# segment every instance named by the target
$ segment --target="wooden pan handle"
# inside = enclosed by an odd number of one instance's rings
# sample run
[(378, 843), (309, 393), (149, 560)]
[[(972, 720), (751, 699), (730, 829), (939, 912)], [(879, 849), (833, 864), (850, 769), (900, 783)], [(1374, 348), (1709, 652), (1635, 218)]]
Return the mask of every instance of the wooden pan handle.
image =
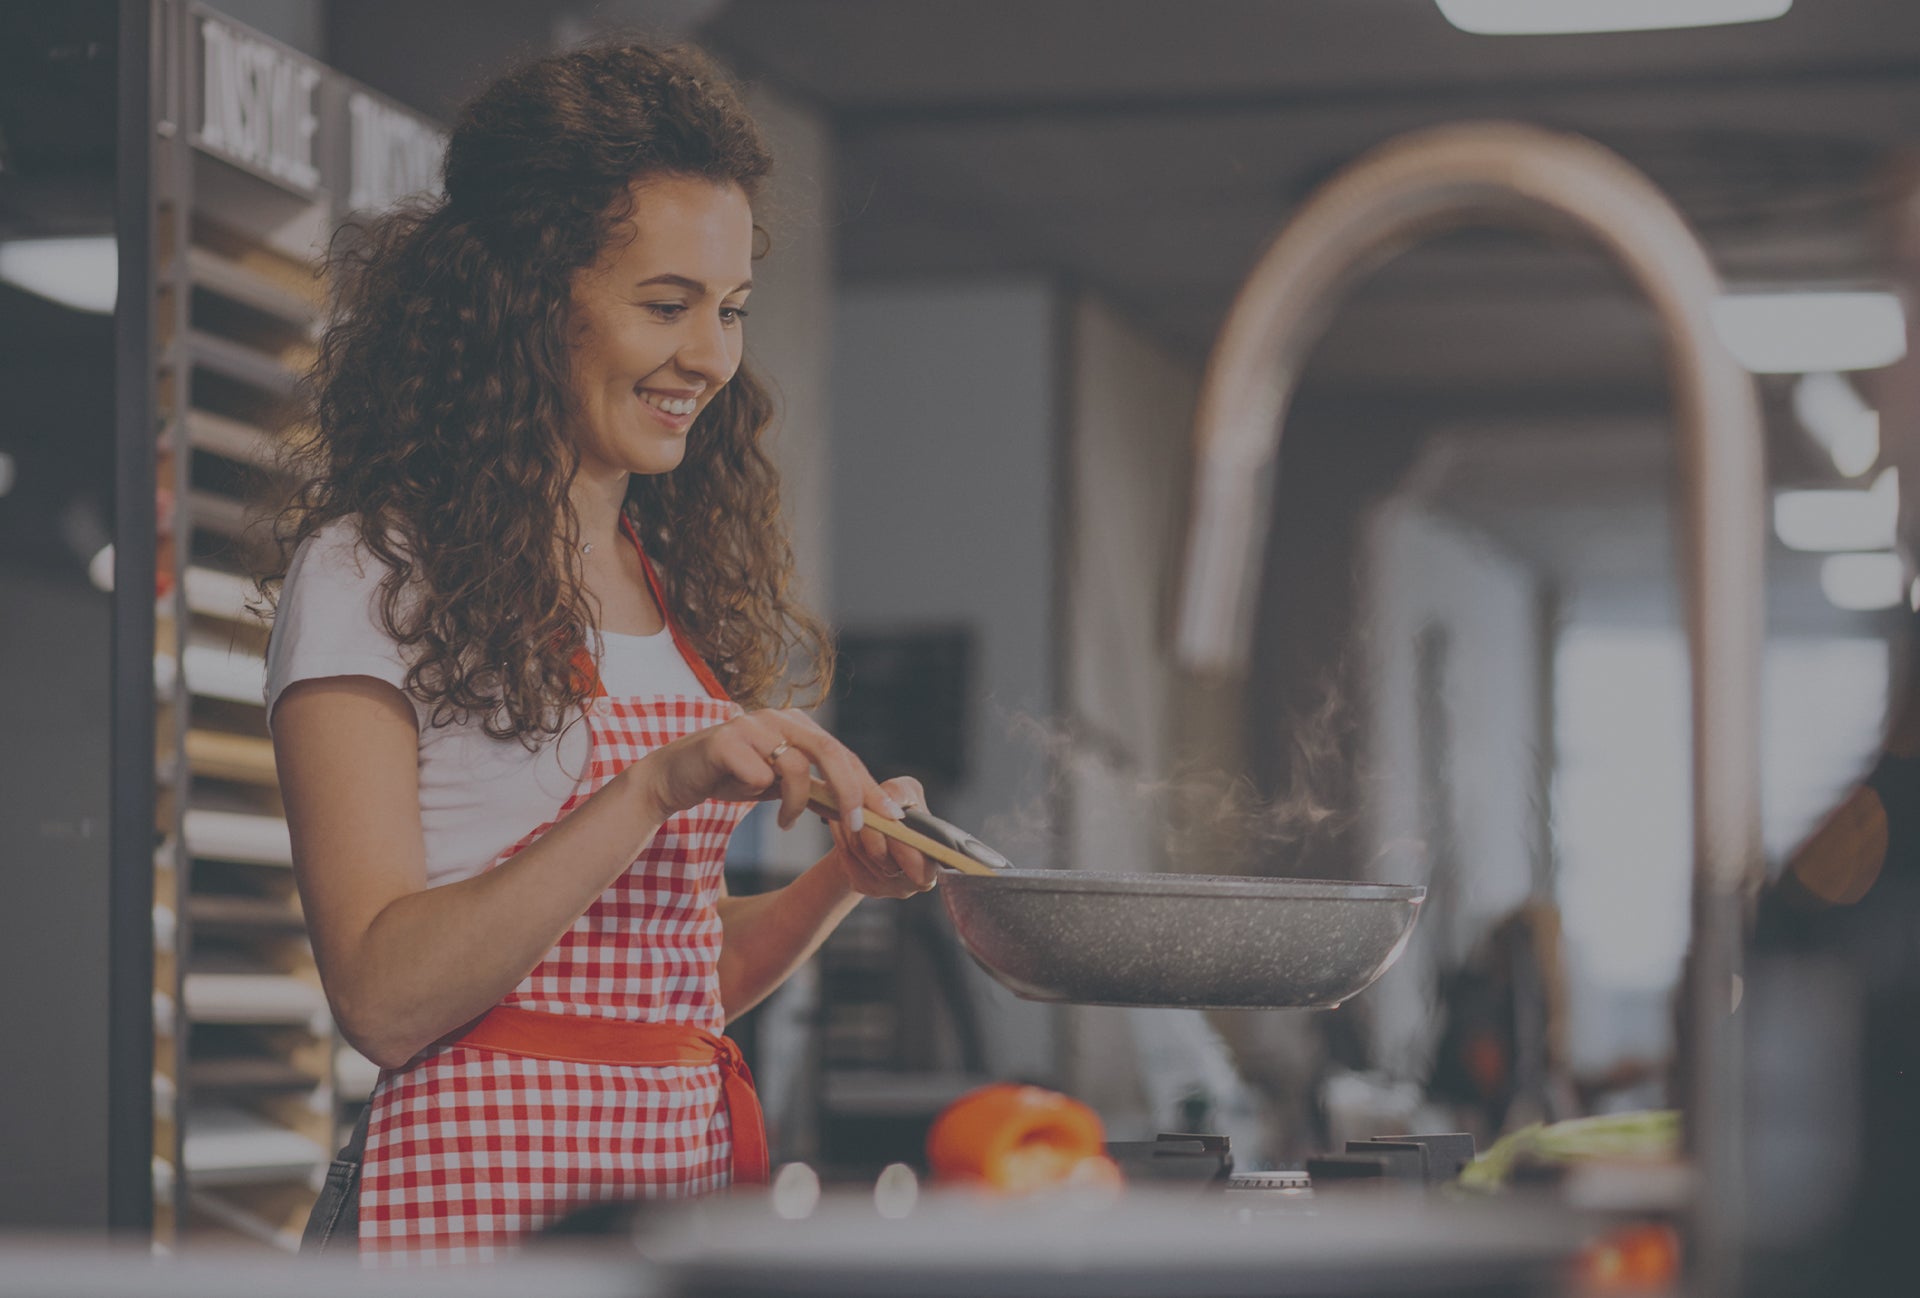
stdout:
[[(974, 859), (955, 849), (905, 825), (878, 814), (868, 813), (864, 818), (864, 825), (887, 837), (919, 851), (929, 859), (961, 872), (991, 877), (996, 873), (995, 869)], [(812, 783), (809, 801), (815, 810), (837, 816), (840, 809), (830, 789), (816, 778)]]

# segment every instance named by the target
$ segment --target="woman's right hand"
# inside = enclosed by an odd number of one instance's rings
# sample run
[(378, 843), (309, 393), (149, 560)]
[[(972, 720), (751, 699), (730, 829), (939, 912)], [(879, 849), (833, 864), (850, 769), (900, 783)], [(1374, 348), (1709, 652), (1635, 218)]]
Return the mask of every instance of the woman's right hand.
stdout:
[(798, 708), (749, 712), (655, 749), (625, 771), (661, 820), (709, 800), (744, 801), (780, 800), (779, 826), (787, 829), (807, 810), (813, 771), (829, 786), (841, 811), (836, 818), (850, 831), (859, 832), (868, 808), (898, 820), (902, 809), (877, 783), (858, 757)]

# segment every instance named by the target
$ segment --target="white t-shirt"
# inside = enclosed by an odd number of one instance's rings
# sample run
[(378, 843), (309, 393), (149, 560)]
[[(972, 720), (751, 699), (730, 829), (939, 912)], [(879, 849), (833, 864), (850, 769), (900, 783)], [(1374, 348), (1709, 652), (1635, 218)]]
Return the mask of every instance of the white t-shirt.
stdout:
[[(515, 739), (489, 738), (478, 720), (438, 727), (426, 724), (427, 708), (413, 699), (419, 731), (418, 766), (420, 807), (429, 887), (477, 875), (527, 833), (551, 820), (573, 791), (586, 762), (588, 743), (585, 725), (576, 723), (534, 752)], [(406, 661), (379, 618), (379, 583), (385, 568), (363, 548), (353, 522), (341, 519), (324, 527), (295, 552), (279, 599), (267, 663), (266, 697), (269, 723), (280, 694), (295, 681), (338, 676), (369, 676), (404, 689)], [(665, 630), (649, 637), (605, 633), (597, 670), (609, 695), (708, 694)]]

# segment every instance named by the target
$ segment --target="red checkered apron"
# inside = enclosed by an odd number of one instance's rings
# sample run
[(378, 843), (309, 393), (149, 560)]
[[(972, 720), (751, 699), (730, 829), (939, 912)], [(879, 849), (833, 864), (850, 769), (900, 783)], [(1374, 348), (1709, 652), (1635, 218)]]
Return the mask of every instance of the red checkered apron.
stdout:
[[(715, 908), (728, 838), (751, 804), (708, 802), (669, 819), (645, 850), (495, 1010), (399, 1069), (383, 1072), (373, 1096), (360, 1188), (360, 1249), (371, 1261), (483, 1261), (580, 1205), (601, 1201), (694, 1195), (765, 1175), (765, 1145), (750, 1079), (732, 1042), (718, 1035), (725, 1024), (716, 971), (723, 933)], [(609, 698), (599, 688), (587, 711), (591, 756), (582, 782), (555, 817), (501, 855), (503, 861), (534, 841), (617, 773), (653, 749), (740, 713), (668, 616), (668, 629), (709, 694)], [(662, 610), (667, 608), (650, 565), (646, 573)]]

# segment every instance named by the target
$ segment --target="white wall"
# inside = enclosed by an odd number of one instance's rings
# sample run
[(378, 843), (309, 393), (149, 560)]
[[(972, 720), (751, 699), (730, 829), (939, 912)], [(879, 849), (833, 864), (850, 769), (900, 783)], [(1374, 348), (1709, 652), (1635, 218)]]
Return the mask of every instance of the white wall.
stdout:
[[(830, 398), (835, 283), (831, 227), (832, 138), (828, 127), (818, 114), (758, 87), (749, 94), (749, 107), (774, 153), (775, 171), (755, 217), (771, 238), (769, 253), (756, 264), (747, 331), (747, 361), (774, 395), (777, 415), (767, 439), (781, 476), (783, 506), (792, 536), (801, 597), (823, 616), (830, 612), (833, 561), (830, 527), (833, 503), (830, 437), (832, 418)], [(736, 837), (732, 855), (787, 869), (804, 869), (831, 847), (825, 828), (808, 816), (786, 833), (777, 832), (770, 807), (758, 809)]]
[[(1368, 811), (1365, 822), (1374, 862), (1366, 877), (1383, 882), (1426, 883), (1435, 888), (1406, 956), (1366, 995), (1379, 1062), (1407, 1076), (1424, 1070), (1440, 1025), (1434, 1020), (1434, 965), (1459, 961), (1496, 920), (1526, 900), (1533, 890), (1542, 808), (1535, 803), (1541, 729), (1541, 594), (1529, 567), (1477, 534), (1402, 497), (1385, 502), (1367, 521), (1364, 569)], [(1436, 863), (1422, 811), (1416, 639), (1427, 626), (1443, 627), (1450, 639), (1440, 699), (1450, 747), (1444, 772), (1457, 861)]]
[[(1015, 718), (1046, 719), (1053, 715), (1057, 405), (1056, 293), (1041, 281), (845, 286), (836, 304), (832, 373), (832, 607), (842, 628), (880, 630), (963, 623), (975, 628), (977, 653), (969, 736), (971, 767), (967, 781), (935, 810), (1018, 858), (1049, 864), (1049, 765), (1040, 749), (1015, 727)], [(1056, 1065), (1050, 1013), (980, 979), (990, 1067), (998, 1075), (1051, 1076)]]
[[(1073, 306), (1071, 320), (1064, 596), (1068, 613), (1064, 686), (1073, 747), (1067, 808), (1067, 865), (1106, 873), (1167, 869), (1165, 784), (1173, 774), (1176, 743), (1193, 740), (1196, 730), (1178, 715), (1188, 695), (1171, 653), (1170, 617), (1184, 544), (1191, 457), (1190, 431), (1199, 383), (1198, 367), (1171, 355), (1095, 299), (1082, 297)], [(1206, 1097), (1211, 1130), (1229, 1135), (1243, 1166), (1258, 1166), (1266, 1137), (1232, 1052), (1203, 1014), (1192, 1010), (1073, 1007), (1063, 1014), (1064, 1085), (1100, 1112), (1113, 1139), (1139, 1139), (1182, 1127), (1182, 1102), (1195, 1093)], [(1226, 767), (1238, 753), (1207, 754)]]
[[(832, 503), (830, 386), (835, 279), (830, 217), (832, 146), (830, 130), (818, 114), (758, 87), (749, 93), (749, 107), (774, 152), (775, 170), (755, 216), (771, 239), (768, 254), (756, 264), (747, 333), (747, 360), (775, 397), (776, 416), (767, 438), (781, 476), (783, 505), (793, 540), (800, 595), (823, 615), (828, 613), (833, 558), (830, 535)], [(807, 1044), (814, 1029), (817, 992), (814, 967), (808, 964), (760, 1010), (758, 1081), (772, 1128), (779, 1133), (807, 1131), (813, 1099), (806, 1091)], [(770, 803), (754, 811), (730, 845), (730, 858), (796, 872), (812, 864), (832, 846), (826, 830), (814, 817), (803, 817), (790, 831), (779, 832)]]
[(757, 263), (747, 338), (747, 358), (776, 397), (778, 412), (771, 436), (805, 596), (825, 607), (831, 583), (829, 436), (835, 265), (831, 226), (833, 166), (831, 130), (819, 115), (765, 88), (756, 86), (748, 94), (749, 108), (771, 146), (776, 168), (756, 215), (771, 240), (768, 254)]
[[(1001, 284), (852, 287), (839, 300), (833, 363), (834, 609), (842, 626), (876, 630), (963, 622), (976, 628), (979, 652), (971, 772), (943, 812), (981, 833), (1045, 804), (1046, 764), (1014, 731), (1014, 718), (1045, 719), (1052, 714), (1055, 503), (1054, 294), (1042, 283)], [(1000, 832), (1003, 849), (1017, 850), (1026, 834)]]
[[(1671, 1003), (1690, 936), (1692, 876), (1689, 686), (1685, 637), (1677, 628), (1575, 623), (1563, 629), (1556, 671), (1557, 772), (1554, 803), (1558, 864), (1556, 888), (1563, 912), (1569, 979), (1569, 1055), (1573, 1067), (1596, 1075), (1625, 1060), (1661, 1059), (1673, 1048)], [(1844, 795), (1876, 753), (1888, 695), (1889, 657), (1884, 641), (1869, 637), (1775, 636), (1766, 642), (1762, 693), (1761, 790), (1764, 847), (1774, 868)]]
[(1191, 424), (1198, 385), (1195, 369), (1163, 352), (1096, 301), (1084, 298), (1074, 306), (1071, 363), (1070, 483), (1065, 588), (1068, 612), (1067, 702), (1071, 728), (1087, 741), (1076, 747), (1068, 864), (1106, 871), (1152, 870), (1165, 864), (1157, 804), (1139, 790), (1165, 776), (1175, 673), (1167, 624), (1183, 535)]

